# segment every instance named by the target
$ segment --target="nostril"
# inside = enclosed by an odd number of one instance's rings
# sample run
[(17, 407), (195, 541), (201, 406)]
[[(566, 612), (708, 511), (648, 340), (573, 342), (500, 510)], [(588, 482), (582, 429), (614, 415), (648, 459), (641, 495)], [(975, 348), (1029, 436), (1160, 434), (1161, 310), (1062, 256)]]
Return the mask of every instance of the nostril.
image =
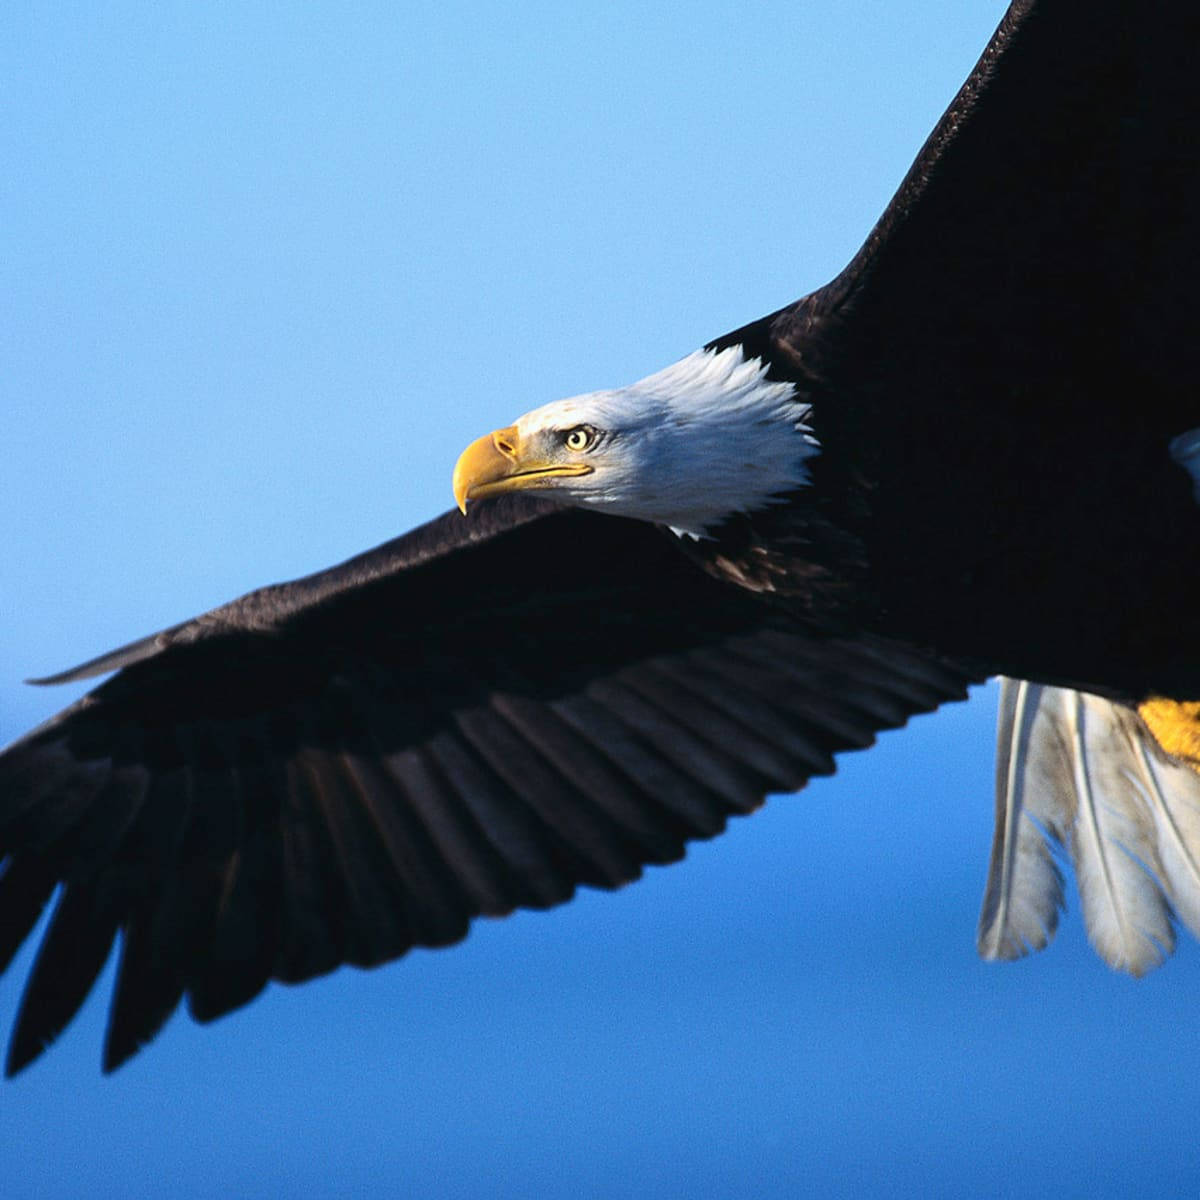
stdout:
[(493, 436), (493, 443), (496, 449), (502, 454), (508, 457), (514, 457), (516, 453), (516, 449), (514, 441), (508, 437), (497, 434)]

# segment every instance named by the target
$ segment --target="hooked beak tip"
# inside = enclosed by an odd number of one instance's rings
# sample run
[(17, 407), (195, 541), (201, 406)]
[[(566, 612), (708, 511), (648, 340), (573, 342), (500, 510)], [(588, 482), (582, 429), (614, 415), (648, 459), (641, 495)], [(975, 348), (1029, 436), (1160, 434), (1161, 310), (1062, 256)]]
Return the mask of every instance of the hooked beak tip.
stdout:
[(459, 457), (453, 473), (452, 488), (455, 501), (461, 513), (466, 514), (468, 503), (479, 489), (506, 477), (511, 469), (516, 452), (516, 431), (512, 427), (479, 437), (467, 447)]

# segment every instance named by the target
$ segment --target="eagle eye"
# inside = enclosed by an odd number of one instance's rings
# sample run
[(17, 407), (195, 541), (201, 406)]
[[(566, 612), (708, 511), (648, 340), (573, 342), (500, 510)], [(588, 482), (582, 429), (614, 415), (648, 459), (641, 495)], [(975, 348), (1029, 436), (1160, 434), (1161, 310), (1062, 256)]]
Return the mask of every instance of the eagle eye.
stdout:
[(589, 448), (595, 438), (595, 432), (587, 426), (578, 426), (566, 432), (563, 439), (566, 447), (571, 451), (580, 452)]

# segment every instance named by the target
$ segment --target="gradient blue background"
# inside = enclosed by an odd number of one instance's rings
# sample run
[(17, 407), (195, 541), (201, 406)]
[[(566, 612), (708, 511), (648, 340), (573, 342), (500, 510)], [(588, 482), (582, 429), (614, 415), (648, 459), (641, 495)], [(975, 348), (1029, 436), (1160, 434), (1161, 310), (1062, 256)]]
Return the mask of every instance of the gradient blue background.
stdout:
[[(0, 545), (0, 741), (10, 740), (78, 694), (20, 685), (250, 589), (330, 564), (449, 507), (449, 468), (467, 440), (550, 398), (633, 380), (827, 280), (855, 250), (1002, 15), (1000, 0), (608, 6), (581, 14), (538, 3), (501, 13), (489, 5), (83, 4), (67, 15), (13, 0), (0, 41), (0, 305)], [(1189, 941), (1163, 971), (1140, 983), (1109, 973), (1091, 956), (1075, 913), (1049, 953), (1010, 967), (980, 964), (972, 943), (990, 836), (993, 693), (988, 690), (842, 761), (842, 770), (616, 895), (587, 892), (559, 911), (482, 924), (461, 947), (268, 994), (208, 1029), (179, 1014), (150, 1049), (110, 1080), (97, 1072), (112, 968), (77, 1021), (37, 1067), (0, 1090), (0, 1193), (4, 1196), (374, 1196), (517, 1197), (949, 1196), (1195, 1194), (1200, 1093), (1200, 957)], [(0, 982), (0, 1024), (12, 1020), (32, 946)]]

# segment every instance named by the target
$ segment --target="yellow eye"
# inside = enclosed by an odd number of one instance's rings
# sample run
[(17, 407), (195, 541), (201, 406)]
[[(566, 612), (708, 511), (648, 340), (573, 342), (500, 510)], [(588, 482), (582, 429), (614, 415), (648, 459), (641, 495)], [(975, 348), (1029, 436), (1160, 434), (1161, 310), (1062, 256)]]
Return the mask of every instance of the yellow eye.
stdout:
[(568, 449), (578, 452), (587, 449), (593, 439), (590, 431), (584, 427), (578, 427), (565, 434), (564, 443)]

